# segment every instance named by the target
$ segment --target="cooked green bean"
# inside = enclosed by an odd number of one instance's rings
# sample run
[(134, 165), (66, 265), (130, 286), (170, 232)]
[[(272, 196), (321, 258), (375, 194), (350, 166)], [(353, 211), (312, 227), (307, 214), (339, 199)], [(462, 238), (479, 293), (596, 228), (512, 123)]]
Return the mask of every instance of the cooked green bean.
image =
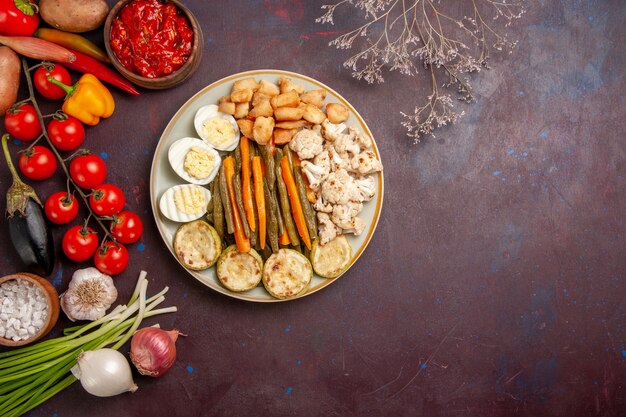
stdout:
[(234, 165), (235, 173), (240, 173), (242, 168), (241, 149), (240, 144), (239, 144), (232, 153), (232, 154), (234, 158)]
[(250, 187), (251, 189), (251, 196), (254, 220), (255, 220), (256, 229), (254, 232), (251, 228), (250, 232), (251, 234), (250, 239), (251, 247), (257, 247), (258, 244), (260, 244), (259, 235), (259, 227), (258, 210), (256, 204), (255, 194), (254, 187)]
[(212, 213), (214, 204), (213, 197), (214, 193), (214, 187), (212, 182), (210, 185), (209, 183), (209, 190), (211, 195), (211, 199), (209, 201), (207, 205), (207, 213), (210, 214)]
[(249, 225), (247, 220), (243, 203), (242, 190), (242, 186), (240, 172), (236, 171), (234, 175), (233, 180), (233, 186), (235, 194), (236, 206), (232, 208), (239, 211), (244, 230), (244, 233), (246, 237), (250, 238), (250, 230)]
[(312, 241), (317, 238), (318, 234), (317, 233), (316, 214), (307, 197), (307, 189), (302, 176), (302, 170), (299, 166), (293, 168), (294, 177), (299, 198), (302, 206), (306, 224), (309, 231), (310, 237)]
[(272, 248), (272, 252), (276, 252), (280, 249), (279, 244), (278, 226), (277, 213), (277, 207), (268, 186), (268, 182), (267, 177), (263, 178), (263, 182), (267, 220), (267, 233), (269, 244)]
[(226, 182), (226, 178), (224, 174), (224, 169), (222, 164), (219, 171), (219, 186), (220, 194), (223, 198), (222, 197), (222, 202), (225, 220), (226, 221), (227, 229), (228, 234), (233, 234), (235, 229), (234, 230), (233, 217), (232, 219), (233, 208), (231, 204), (229, 196)]
[(224, 211), (222, 201), (222, 195), (220, 191), (219, 181), (219, 177), (215, 177), (217, 178), (213, 181), (214, 189), (213, 200), (214, 198), (213, 213), (213, 225), (220, 238), (224, 239)]
[(294, 246), (299, 245), (300, 241), (298, 235), (291, 212), (288, 194), (282, 175), (280, 165), (276, 165), (276, 175), (277, 185), (281, 209), (285, 227), (289, 236), (292, 245)]
[(268, 182), (269, 191), (273, 192), (275, 188), (275, 179), (276, 181), (275, 172), (275, 166), (271, 148), (270, 145), (259, 145), (259, 149), (266, 166), (266, 175)]
[(287, 144), (283, 149), (283, 155), (288, 157), (287, 158), (289, 163), (290, 168), (293, 170), (294, 166), (295, 166), (294, 161), (293, 153)]

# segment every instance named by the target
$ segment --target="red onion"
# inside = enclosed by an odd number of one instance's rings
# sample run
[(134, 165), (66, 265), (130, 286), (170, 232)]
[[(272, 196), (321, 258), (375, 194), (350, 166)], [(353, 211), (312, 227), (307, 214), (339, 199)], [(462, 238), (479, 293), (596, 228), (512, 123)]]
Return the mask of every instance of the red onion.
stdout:
[(149, 327), (141, 329), (134, 334), (131, 341), (131, 347), (130, 358), (140, 374), (155, 377), (159, 377), (169, 370), (176, 360), (176, 348), (175, 343), (179, 335), (183, 335), (179, 331), (175, 329), (168, 331), (153, 327)]

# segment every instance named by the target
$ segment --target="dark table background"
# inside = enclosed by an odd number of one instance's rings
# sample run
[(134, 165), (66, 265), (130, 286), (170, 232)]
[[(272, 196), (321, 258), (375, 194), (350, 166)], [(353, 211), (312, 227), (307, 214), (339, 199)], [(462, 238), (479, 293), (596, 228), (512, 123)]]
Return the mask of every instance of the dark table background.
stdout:
[[(175, 327), (189, 335), (178, 342), (178, 362), (163, 379), (136, 378), (140, 391), (106, 399), (88, 396), (77, 383), (32, 412), (32, 416), (509, 416), (626, 416), (626, 224), (625, 81), (626, 3), (622, 1), (530, 1), (528, 13), (509, 30), (521, 43), (512, 55), (493, 55), (492, 71), (482, 72), (475, 82), (478, 98), (457, 125), (437, 131), (437, 137), (415, 146), (404, 134), (399, 111), (408, 112), (429, 93), (428, 78), (388, 75), (385, 84), (370, 86), (352, 79), (340, 63), (350, 55), (327, 46), (333, 35), (355, 27), (362, 16), (344, 14), (334, 27), (314, 24), (324, 0), (185, 1), (201, 21), (206, 43), (201, 69), (184, 85), (167, 91), (143, 91), (140, 97), (130, 97), (113, 88), (117, 106), (114, 116), (88, 131), (87, 147), (106, 156), (110, 182), (120, 185), (128, 194), (127, 208), (142, 213), (146, 228), (141, 243), (130, 246), (131, 265), (116, 281), (122, 301), (128, 299), (140, 269), (146, 269), (154, 290), (170, 285), (166, 304), (179, 306), (179, 313), (158, 318), (163, 328)], [(159, 136), (174, 112), (199, 89), (234, 72), (261, 68), (285, 69), (312, 76), (340, 92), (360, 111), (376, 137), (385, 167), (385, 200), (379, 226), (362, 258), (339, 281), (306, 299), (271, 305), (242, 302), (217, 294), (190, 277), (169, 254), (158, 234), (150, 208), (149, 169)], [(7, 239), (7, 222), (0, 222), (0, 267), (4, 275), (22, 269)], [(65, 289), (77, 265), (60, 257), (51, 279), (60, 292)], [(64, 184), (60, 174), (56, 180), (34, 185), (43, 198)], [(9, 187), (8, 169), (0, 169), (0, 190)], [(53, 334), (70, 324), (63, 316)], [(58, 250), (64, 228), (55, 227)], [(88, 35), (102, 44), (99, 32)]]

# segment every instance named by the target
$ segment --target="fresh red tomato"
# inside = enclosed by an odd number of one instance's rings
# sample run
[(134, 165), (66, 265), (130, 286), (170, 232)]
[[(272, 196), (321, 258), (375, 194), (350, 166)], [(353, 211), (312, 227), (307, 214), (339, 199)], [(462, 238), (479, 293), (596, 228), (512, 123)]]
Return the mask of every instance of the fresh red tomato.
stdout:
[(32, 3), (27, 0), (0, 0), (0, 35), (19, 36), (32, 36), (40, 22), (36, 7)]
[(70, 175), (72, 179), (79, 187), (87, 189), (92, 189), (105, 182), (107, 170), (105, 162), (100, 156), (89, 154), (87, 155), (81, 155), (72, 159), (70, 165)]
[(49, 75), (64, 84), (70, 86), (72, 82), (69, 72), (62, 66), (58, 64), (46, 64), (39, 67), (35, 72), (33, 80), (34, 85), (37, 90), (43, 97), (54, 100), (60, 99), (64, 98), (67, 94), (62, 88), (50, 82), (47, 77)]
[(74, 261), (79, 262), (85, 261), (93, 256), (98, 247), (98, 237), (96, 232), (91, 228), (80, 225), (76, 225), (67, 230), (62, 239), (62, 247), (63, 251), (68, 258)]
[(120, 212), (123, 210), (125, 203), (125, 197), (123, 191), (118, 187), (112, 184), (101, 184), (101, 185), (93, 189), (92, 193), (89, 199), (90, 206), (95, 214), (99, 216), (111, 216)]
[(128, 251), (123, 245), (110, 241), (108, 241), (102, 246), (98, 250), (94, 257), (94, 263), (97, 269), (103, 273), (109, 275), (117, 275), (127, 268), (129, 258)]
[(48, 135), (56, 148), (63, 151), (72, 151), (78, 149), (83, 143), (85, 136), (85, 130), (83, 124), (77, 119), (71, 116), (68, 116), (64, 119), (55, 119), (51, 120), (47, 127)]
[(19, 166), (22, 173), (28, 178), (32, 180), (44, 180), (50, 178), (55, 173), (57, 166), (57, 161), (51, 150), (43, 146), (36, 145), (31, 148), (20, 155), (19, 162)]
[(141, 219), (135, 212), (125, 211), (118, 214), (111, 223), (110, 230), (113, 236), (120, 242), (124, 244), (131, 244), (136, 242), (141, 238), (143, 231), (143, 225)]
[(44, 205), (44, 210), (47, 218), (52, 222), (56, 224), (66, 224), (74, 220), (78, 214), (79, 208), (78, 202), (74, 196), (65, 191), (58, 191), (49, 196)]
[(41, 125), (35, 107), (28, 103), (24, 103), (18, 106), (10, 108), (5, 115), (5, 127), (8, 133), (17, 139), (29, 142), (38, 138), (42, 133)]

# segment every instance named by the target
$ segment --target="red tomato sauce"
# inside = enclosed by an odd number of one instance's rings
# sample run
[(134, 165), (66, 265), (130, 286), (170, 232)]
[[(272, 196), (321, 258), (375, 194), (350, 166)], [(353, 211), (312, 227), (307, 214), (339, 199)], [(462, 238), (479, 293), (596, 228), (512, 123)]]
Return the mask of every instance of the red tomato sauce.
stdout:
[(165, 76), (179, 69), (188, 59), (192, 49), (193, 39), (193, 31), (186, 16), (175, 4), (158, 0), (133, 0), (122, 8), (114, 20), (111, 27), (110, 44), (117, 57), (125, 68), (139, 75), (149, 78), (155, 78)]

